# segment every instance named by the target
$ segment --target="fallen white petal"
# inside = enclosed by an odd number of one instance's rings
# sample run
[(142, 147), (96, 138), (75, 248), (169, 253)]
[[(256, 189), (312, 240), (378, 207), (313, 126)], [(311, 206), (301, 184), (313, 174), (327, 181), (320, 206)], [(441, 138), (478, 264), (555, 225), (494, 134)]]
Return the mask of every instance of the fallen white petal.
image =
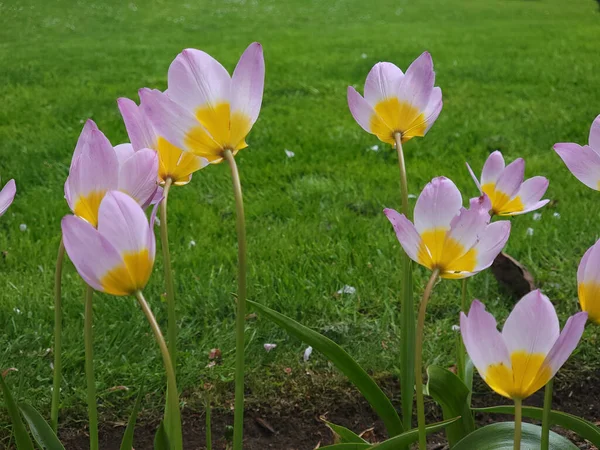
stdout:
[(341, 295), (343, 294), (347, 294), (352, 295), (356, 293), (356, 288), (348, 285), (345, 285), (343, 288), (337, 291), (337, 294)]
[(278, 346), (276, 345), (278, 344), (265, 343), (264, 345), (264, 349), (268, 352), (269, 352)]
[(309, 359), (312, 353), (313, 349), (310, 345), (305, 351), (303, 356), (304, 362), (307, 362)]

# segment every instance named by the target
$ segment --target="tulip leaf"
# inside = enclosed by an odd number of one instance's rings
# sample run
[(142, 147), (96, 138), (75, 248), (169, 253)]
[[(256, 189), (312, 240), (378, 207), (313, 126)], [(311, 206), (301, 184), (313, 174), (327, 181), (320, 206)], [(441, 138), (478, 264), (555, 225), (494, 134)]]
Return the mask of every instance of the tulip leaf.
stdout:
[(18, 450), (34, 450), (34, 445), (28, 433), (17, 406), (8, 387), (5, 382), (2, 373), (0, 373), (0, 387), (2, 391), (7, 409), (12, 423), (14, 437), (15, 435), (16, 446)]
[(327, 421), (324, 421), (325, 423), (339, 439), (339, 443), (353, 443), (368, 444), (368, 442), (352, 431), (345, 427), (331, 423)]
[(154, 450), (171, 450), (171, 449), (164, 421), (163, 420), (160, 424), (155, 436), (154, 443)]
[[(514, 422), (499, 422), (480, 428), (467, 436), (452, 448), (455, 450), (514, 450)], [(522, 423), (522, 428), (521, 449), (540, 449), (541, 427), (527, 423)], [(578, 447), (562, 436), (551, 431), (550, 435), (549, 450), (578, 450)]]
[(132, 450), (133, 446), (134, 432), (138, 414), (140, 409), (142, 400), (144, 393), (144, 388), (142, 387), (139, 392), (135, 403), (129, 419), (128, 424), (123, 436), (120, 448), (120, 450)]
[[(322, 450), (365, 450), (369, 449), (378, 450), (397, 450), (403, 447), (408, 446), (418, 440), (418, 429), (413, 429), (391, 438), (381, 443), (376, 444), (352, 443), (343, 443), (322, 447)], [(426, 426), (426, 432), (429, 434), (437, 431), (454, 423), (460, 419), (459, 417), (455, 417), (455, 418), (432, 424)]]
[(470, 390), (468, 388), (458, 376), (446, 369), (436, 366), (427, 367), (428, 381), (426, 388), (426, 393), (432, 397), (442, 408), (443, 416), (445, 420), (455, 417), (461, 416), (461, 419), (450, 425), (445, 430), (450, 448), (470, 433), (474, 431), (475, 427), (473, 416), (468, 402), (470, 394)]
[(18, 405), (20, 410), (28, 425), (36, 443), (44, 450), (66, 450), (49, 424), (45, 421), (38, 411), (29, 404), (22, 403)]
[[(600, 429), (592, 423), (579, 417), (559, 411), (552, 410), (550, 413), (550, 421), (551, 425), (557, 425), (565, 429), (571, 430), (583, 438), (589, 441), (595, 446), (600, 448)], [(505, 406), (498, 406), (483, 408), (473, 408), (474, 411), (487, 413), (514, 414), (514, 405), (507, 405)], [(534, 407), (523, 407), (522, 412), (524, 417), (538, 420), (542, 420), (543, 409)]]
[(263, 305), (248, 300), (247, 303), (290, 334), (305, 342), (324, 355), (356, 386), (384, 423), (389, 435), (394, 436), (401, 434), (403, 430), (402, 422), (397, 412), (394, 408), (390, 400), (373, 380), (344, 349), (330, 339)]

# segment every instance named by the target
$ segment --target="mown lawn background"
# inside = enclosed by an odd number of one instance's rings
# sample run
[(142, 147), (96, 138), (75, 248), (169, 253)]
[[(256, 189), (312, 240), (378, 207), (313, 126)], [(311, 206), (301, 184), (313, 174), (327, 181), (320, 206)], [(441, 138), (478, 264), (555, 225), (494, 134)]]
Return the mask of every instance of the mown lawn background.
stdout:
[[(391, 61), (404, 68), (425, 49), (431, 52), (445, 104), (440, 117), (428, 135), (405, 145), (410, 192), (416, 195), (433, 176), (446, 175), (455, 181), (467, 199), (477, 193), (463, 163), (468, 160), (478, 173), (489, 152), (500, 149), (508, 160), (526, 157), (526, 176), (543, 175), (551, 179), (547, 196), (554, 200), (537, 222), (531, 214), (515, 219), (507, 251), (526, 265), (560, 312), (562, 321), (576, 310), (576, 268), (585, 250), (596, 241), (599, 232), (600, 194), (583, 186), (570, 174), (550, 147), (560, 141), (586, 142), (591, 122), (600, 111), (598, 83), (599, 4), (591, 0), (506, 0), (258, 1), (10, 1), (0, 3), (0, 176), (17, 180), (17, 199), (0, 223), (0, 368), (17, 367), (20, 373), (9, 378), (20, 396), (49, 413), (51, 379), (54, 263), (60, 236), (60, 218), (69, 212), (63, 196), (63, 185), (77, 138), (85, 120), (92, 117), (115, 145), (128, 140), (115, 102), (119, 95), (137, 99), (138, 87), (165, 88), (168, 65), (184, 47), (203, 48), (231, 70), (245, 47), (254, 40), (263, 43), (267, 70), (263, 109), (248, 141), (251, 146), (238, 155), (246, 204), (249, 242), (249, 297), (331, 336), (374, 373), (398, 373), (398, 314), (400, 246), (381, 209), (401, 207), (396, 155), (353, 122), (345, 102), (348, 84), (361, 89), (369, 69), (378, 61)], [(205, 382), (216, 383), (226, 393), (233, 375), (233, 320), (236, 283), (236, 235), (229, 168), (224, 163), (198, 172), (188, 186), (173, 189), (169, 204), (170, 236), (180, 322), (179, 384), (191, 402)], [(158, 406), (162, 396), (162, 362), (143, 316), (133, 299), (95, 295), (95, 371), (103, 413), (125, 414), (123, 397), (132, 396), (143, 381)], [(318, 374), (333, 370), (316, 351), (307, 365), (302, 362), (303, 344), (259, 317), (247, 322), (247, 388), (257, 396), (272, 394), (288, 368), (301, 377), (306, 367)], [(82, 283), (69, 262), (64, 277), (64, 362), (63, 401), (69, 418), (85, 417)], [(445, 281), (436, 288), (427, 320), (425, 361), (450, 365), (459, 308), (460, 283)], [(469, 288), (503, 321), (515, 301), (498, 288), (490, 273), (474, 277)], [(573, 360), (580, 371), (600, 367), (597, 328), (589, 326)], [(166, 323), (160, 255), (146, 293), (162, 325)], [(222, 350), (222, 364), (206, 369), (211, 348)], [(421, 294), (426, 272), (416, 268), (416, 293)], [(333, 295), (346, 284), (356, 288), (356, 295)], [(130, 394), (109, 393), (110, 387), (130, 386)], [(266, 342), (279, 345), (269, 354), (262, 347)], [(285, 148), (296, 154), (288, 159)]]

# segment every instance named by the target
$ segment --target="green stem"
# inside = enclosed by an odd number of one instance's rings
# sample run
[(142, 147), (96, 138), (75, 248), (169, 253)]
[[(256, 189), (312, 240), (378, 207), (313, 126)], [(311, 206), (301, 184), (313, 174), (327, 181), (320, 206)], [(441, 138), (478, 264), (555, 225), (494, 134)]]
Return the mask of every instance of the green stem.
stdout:
[(172, 362), (168, 348), (159, 326), (148, 304), (141, 291), (137, 291), (135, 295), (142, 310), (153, 332), (156, 341), (160, 349), (167, 378), (167, 391), (175, 394), (168, 396), (169, 405), (171, 413), (170, 420), (171, 426), (168, 431), (168, 436), (173, 450), (182, 450), (182, 440), (181, 417), (179, 407), (179, 402), (175, 371)]
[(542, 423), (541, 450), (548, 450), (549, 446), (550, 418), (550, 414), (552, 405), (553, 393), (553, 383), (554, 379), (552, 378), (547, 384), (545, 388)]
[(439, 269), (435, 269), (432, 273), (430, 278), (427, 284), (420, 304), (416, 333), (415, 362), (415, 379), (416, 385), (417, 407), (419, 438), (419, 450), (426, 450), (426, 429), (424, 401), (422, 382), (422, 347), (427, 304), (429, 300), (435, 283), (439, 275)]
[(55, 320), (54, 329), (54, 340), (53, 387), (51, 409), (51, 425), (56, 434), (57, 433), (61, 383), (62, 369), (62, 356), (61, 352), (62, 342), (62, 302), (61, 298), (62, 280), (62, 272), (64, 263), (65, 249), (62, 237), (59, 246), (55, 272), (54, 309)]
[[(466, 352), (463, 344), (461, 332), (458, 333), (457, 356), (457, 370), (459, 378), (464, 381), (465, 371)], [(467, 301), (468, 293), (467, 284), (468, 278), (464, 278), (462, 281), (461, 309), (462, 312), (467, 313)]]
[[(400, 350), (401, 378), (401, 395), (402, 417), (404, 429), (409, 430), (412, 426), (412, 416), (415, 381), (414, 377), (415, 369), (415, 355), (413, 351), (415, 344), (415, 320), (412, 279), (412, 262), (406, 253), (402, 251), (402, 276), (401, 297), (400, 340), (403, 344)], [(406, 217), (410, 217), (406, 169), (400, 133), (394, 135), (397, 150), (400, 175), (400, 180), (402, 204), (402, 211)]]
[(515, 409), (514, 435), (514, 450), (521, 450), (521, 440), (522, 408), (522, 399), (518, 399), (514, 399)]
[(160, 224), (161, 242), (166, 289), (167, 301), (168, 318), (167, 335), (167, 339), (169, 351), (174, 368), (176, 368), (177, 318), (176, 319), (175, 300), (174, 287), (169, 248), (167, 220), (167, 204), (169, 192), (172, 185), (172, 180), (170, 177), (166, 179), (163, 189), (163, 193), (164, 197), (160, 205)]
[(236, 353), (235, 376), (235, 402), (234, 419), (233, 450), (241, 450), (243, 445), (244, 388), (244, 339), (246, 292), (246, 237), (244, 209), (241, 184), (238, 169), (233, 155), (230, 150), (224, 150), (224, 156), (230, 165), (236, 206), (237, 231), (238, 239), (238, 291), (236, 321)]
[(206, 430), (206, 450), (211, 450), (212, 448), (211, 422), (211, 398), (210, 393), (206, 392), (206, 422), (205, 426)]
[(85, 358), (85, 369), (87, 384), (87, 396), (89, 423), (90, 445), (90, 450), (98, 450), (99, 446), (98, 441), (98, 423), (97, 404), (93, 356), (93, 295), (94, 291), (92, 287), (86, 285), (85, 301), (84, 324)]

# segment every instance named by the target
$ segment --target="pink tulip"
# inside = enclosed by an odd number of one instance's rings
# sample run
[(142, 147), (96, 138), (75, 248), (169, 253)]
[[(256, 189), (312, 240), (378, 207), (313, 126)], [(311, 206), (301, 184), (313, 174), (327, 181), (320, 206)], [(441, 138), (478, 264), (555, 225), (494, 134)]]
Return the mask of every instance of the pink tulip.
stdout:
[(600, 324), (600, 240), (588, 249), (582, 258), (577, 273), (578, 289), (578, 293), (581, 309), (587, 312), (590, 320), (597, 324)]
[(231, 77), (227, 71), (219, 62), (204, 52), (194, 49), (186, 49), (175, 58), (168, 71), (168, 90), (164, 93), (157, 90), (141, 89), (140, 96), (143, 110), (159, 134), (176, 147), (207, 159), (212, 163), (220, 163), (223, 159), (223, 151), (229, 150), (234, 154), (247, 146), (245, 139), (259, 115), (263, 95), (265, 70), (262, 46), (258, 43), (253, 43), (243, 53)]
[(477, 300), (474, 301), (468, 315), (461, 313), (461, 332), (466, 349), (475, 366), (486, 383), (497, 393), (508, 398), (517, 399), (525, 399), (546, 385), (563, 365), (576, 347), (582, 335), (587, 318), (587, 313), (583, 312), (578, 313), (568, 319), (561, 334), (558, 319), (554, 307), (547, 297), (537, 290), (523, 297), (517, 304), (506, 321), (501, 334), (497, 329), (496, 321), (492, 315), (485, 310), (485, 306)]
[(366, 80), (364, 90), (364, 99), (352, 86), (348, 87), (348, 102), (351, 113), (358, 124), (366, 131), (377, 136), (381, 141), (395, 145), (395, 134), (400, 134), (403, 143), (416, 136), (424, 136), (431, 127), (441, 112), (442, 106), (442, 93), (440, 87), (434, 87), (435, 75), (431, 56), (428, 52), (424, 52), (410, 65), (405, 74), (394, 64), (387, 62), (381, 62), (375, 65), (369, 73)]
[(587, 186), (595, 190), (600, 190), (600, 115), (598, 115), (592, 124), (589, 136), (589, 145), (581, 146), (575, 143), (556, 143), (553, 148), (563, 161), (574, 176)]
[(123, 144), (113, 147), (109, 141), (92, 120), (88, 120), (79, 138), (73, 157), (69, 175), (65, 184), (65, 197), (73, 213), (96, 226), (98, 219), (98, 208), (107, 191), (118, 190), (126, 193), (135, 199), (142, 206), (148, 206), (156, 194), (157, 188), (158, 158), (156, 152), (150, 149), (143, 149), (136, 152), (130, 144)]
[(549, 200), (540, 200), (548, 188), (549, 182), (545, 177), (537, 176), (523, 181), (525, 166), (525, 161), (520, 157), (505, 167), (504, 159), (500, 151), (494, 151), (488, 158), (484, 164), (480, 180), (479, 181), (467, 162), (467, 167), (480, 192), (484, 193), (490, 198), (493, 213), (502, 216), (510, 216), (524, 214), (538, 209), (547, 204)]
[(155, 239), (153, 229), (140, 205), (128, 195), (118, 191), (109, 191), (103, 197), (99, 207), (97, 228), (87, 221), (79, 217), (70, 215), (64, 217), (62, 221), (63, 238), (66, 251), (81, 277), (95, 290), (121, 296), (133, 294), (143, 289), (147, 283), (151, 273), (155, 257)]
[(11, 179), (0, 191), (0, 216), (2, 216), (13, 202), (16, 192), (16, 185), (14, 179)]
[(403, 215), (391, 209), (385, 209), (384, 212), (394, 227), (398, 240), (409, 257), (416, 262), (432, 270), (438, 269), (442, 278), (463, 278), (471, 276), (489, 267), (507, 242), (510, 232), (510, 221), (498, 221), (490, 224), (490, 201), (485, 195), (471, 200), (469, 209), (462, 208), (462, 196), (452, 181), (444, 177), (433, 178), (424, 189), (418, 198), (414, 211), (414, 225)]

